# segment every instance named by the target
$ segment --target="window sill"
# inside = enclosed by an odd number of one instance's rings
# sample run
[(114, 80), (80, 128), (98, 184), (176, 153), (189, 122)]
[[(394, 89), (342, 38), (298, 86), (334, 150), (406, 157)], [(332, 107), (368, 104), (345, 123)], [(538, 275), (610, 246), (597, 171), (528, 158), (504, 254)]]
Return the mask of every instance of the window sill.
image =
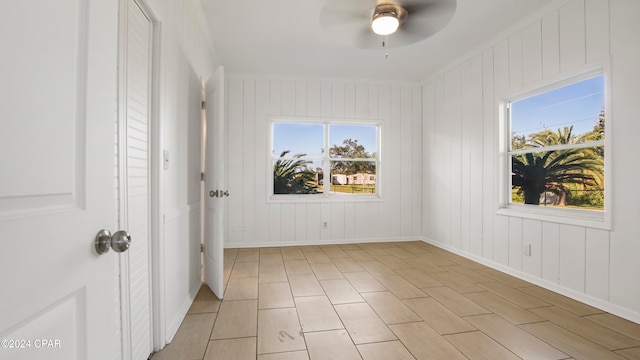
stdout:
[(611, 222), (605, 211), (596, 211), (573, 209), (564, 209), (544, 207), (528, 205), (511, 204), (497, 210), (496, 214), (506, 216), (537, 220), (562, 224), (572, 225), (598, 229), (611, 230)]
[(341, 194), (333, 194), (329, 196), (319, 195), (272, 195), (267, 198), (267, 203), (343, 203), (350, 202), (348, 203), (365, 202), (382, 202), (383, 200), (380, 195), (375, 194), (373, 195), (363, 195)]

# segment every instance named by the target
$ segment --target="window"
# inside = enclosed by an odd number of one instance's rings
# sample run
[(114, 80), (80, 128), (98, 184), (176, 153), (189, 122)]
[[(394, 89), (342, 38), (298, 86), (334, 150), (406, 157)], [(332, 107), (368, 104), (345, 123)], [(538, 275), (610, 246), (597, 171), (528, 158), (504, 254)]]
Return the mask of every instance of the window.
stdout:
[(373, 123), (353, 123), (330, 121), (272, 120), (271, 138), (271, 199), (296, 199), (302, 197), (307, 200), (314, 198), (318, 199), (356, 197), (361, 199), (375, 197), (379, 194), (378, 174), (380, 161), (379, 145), (380, 133), (380, 125)]
[(606, 120), (604, 75), (600, 72), (574, 81), (505, 101), (506, 145), (506, 183), (504, 207), (532, 212), (538, 214), (568, 215), (575, 218), (600, 219), (605, 208), (605, 124)]

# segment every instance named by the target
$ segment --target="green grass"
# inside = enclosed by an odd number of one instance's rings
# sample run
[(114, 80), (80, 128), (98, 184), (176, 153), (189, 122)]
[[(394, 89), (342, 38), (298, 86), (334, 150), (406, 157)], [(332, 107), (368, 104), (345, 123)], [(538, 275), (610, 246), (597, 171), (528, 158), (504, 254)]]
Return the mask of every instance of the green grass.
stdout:
[[(575, 191), (569, 193), (566, 205), (558, 205), (541, 203), (539, 206), (543, 206), (559, 208), (583, 209), (588, 210), (604, 210), (604, 196), (602, 192), (594, 191), (596, 192), (583, 192)], [(517, 189), (512, 189), (512, 204), (524, 204), (524, 199), (522, 194), (518, 194)]]
[(376, 194), (376, 187), (371, 185), (331, 185), (331, 191), (345, 193), (370, 194)]

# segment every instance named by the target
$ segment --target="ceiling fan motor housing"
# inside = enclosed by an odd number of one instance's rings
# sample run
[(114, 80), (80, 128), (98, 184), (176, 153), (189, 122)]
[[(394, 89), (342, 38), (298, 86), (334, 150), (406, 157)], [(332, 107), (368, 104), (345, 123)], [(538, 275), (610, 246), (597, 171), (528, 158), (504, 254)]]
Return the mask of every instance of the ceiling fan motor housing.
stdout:
[(380, 46), (380, 36), (384, 37), (391, 36), (394, 47), (404, 47), (421, 41), (435, 34), (447, 25), (455, 13), (457, 0), (368, 0), (364, 1), (322, 0), (325, 4), (322, 8), (320, 19), (321, 24), (331, 38), (349, 47), (372, 49)]
[(387, 16), (391, 16), (397, 18), (400, 24), (406, 20), (407, 15), (407, 11), (399, 5), (391, 4), (380, 4), (375, 7), (373, 14), (372, 21), (380, 17)]

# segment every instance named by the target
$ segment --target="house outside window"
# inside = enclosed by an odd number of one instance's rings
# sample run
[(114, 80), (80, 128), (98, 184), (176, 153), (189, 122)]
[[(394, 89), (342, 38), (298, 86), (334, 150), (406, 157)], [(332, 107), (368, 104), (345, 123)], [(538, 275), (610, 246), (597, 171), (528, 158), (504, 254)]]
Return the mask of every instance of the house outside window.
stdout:
[(280, 201), (349, 200), (365, 200), (379, 197), (380, 193), (379, 175), (380, 169), (380, 124), (372, 122), (304, 119), (284, 119), (279, 118), (271, 120), (271, 147), (269, 176), (270, 181), (270, 200)]
[(536, 89), (502, 101), (502, 130), (505, 134), (502, 147), (504, 156), (504, 178), (499, 211), (516, 211), (534, 216), (523, 216), (547, 220), (585, 225), (583, 221), (597, 221), (596, 227), (606, 227), (604, 214), (606, 194), (605, 189), (605, 126), (608, 120), (605, 96), (605, 74), (600, 70)]

